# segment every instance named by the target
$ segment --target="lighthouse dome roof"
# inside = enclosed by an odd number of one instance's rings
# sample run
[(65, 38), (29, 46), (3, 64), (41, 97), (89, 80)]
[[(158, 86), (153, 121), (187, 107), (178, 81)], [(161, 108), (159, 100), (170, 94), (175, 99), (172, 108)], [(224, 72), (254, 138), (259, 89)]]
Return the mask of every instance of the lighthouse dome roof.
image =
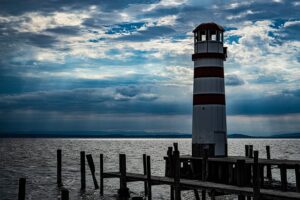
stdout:
[(215, 30), (224, 32), (224, 28), (221, 26), (215, 23), (211, 22), (209, 23), (202, 23), (196, 27), (193, 31), (194, 32), (198, 31), (199, 30)]

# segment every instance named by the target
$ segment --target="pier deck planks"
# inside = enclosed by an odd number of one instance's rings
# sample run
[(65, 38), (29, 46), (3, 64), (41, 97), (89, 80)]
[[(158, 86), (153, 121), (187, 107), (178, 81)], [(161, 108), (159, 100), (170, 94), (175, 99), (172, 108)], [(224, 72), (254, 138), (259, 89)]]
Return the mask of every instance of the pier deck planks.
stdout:
[[(183, 187), (193, 189), (202, 189), (213, 190), (217, 192), (221, 192), (229, 194), (235, 194), (239, 195), (239, 194), (247, 196), (253, 196), (253, 187), (242, 187), (224, 184), (195, 180), (184, 179), (180, 179), (180, 186)], [(265, 199), (273, 199), (300, 200), (300, 193), (292, 192), (284, 192), (275, 190), (265, 189), (260, 189), (260, 195)], [(174, 180), (173, 178), (158, 176), (151, 176), (151, 180), (155, 186), (159, 184), (164, 185), (162, 184), (169, 185), (174, 185)], [(126, 173), (126, 178), (128, 182), (133, 181), (147, 181), (147, 176), (142, 174), (130, 173)], [(104, 172), (104, 178), (118, 178), (122, 175), (118, 172)]]

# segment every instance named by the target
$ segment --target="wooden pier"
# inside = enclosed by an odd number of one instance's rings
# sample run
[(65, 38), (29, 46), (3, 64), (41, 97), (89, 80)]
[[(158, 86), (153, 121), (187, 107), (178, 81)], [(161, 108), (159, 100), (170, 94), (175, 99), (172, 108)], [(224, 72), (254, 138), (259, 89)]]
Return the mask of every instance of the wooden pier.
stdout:
[[(132, 197), (131, 200), (139, 200), (143, 199), (152, 200), (152, 186), (157, 185), (166, 185), (170, 186), (170, 200), (181, 200), (181, 191), (191, 190), (194, 194), (196, 200), (205, 199), (209, 198), (213, 200), (218, 196), (227, 195), (236, 195), (239, 200), (263, 200), (267, 199), (274, 200), (300, 200), (300, 161), (294, 160), (287, 160), (271, 159), (270, 154), (270, 147), (266, 146), (267, 158), (259, 158), (258, 151), (253, 151), (253, 146), (246, 144), (245, 151), (245, 157), (239, 156), (217, 157), (208, 157), (208, 152), (204, 152), (204, 157), (194, 157), (187, 155), (180, 155), (178, 148), (178, 144), (174, 142), (174, 148), (169, 146), (165, 160), (165, 176), (160, 176), (152, 175), (151, 170), (151, 157), (143, 153), (143, 174), (127, 173), (126, 154), (119, 154), (119, 171), (104, 171), (104, 155), (100, 154), (100, 182), (99, 186), (95, 174), (96, 170), (91, 153), (86, 155), (84, 151), (80, 152), (81, 193), (85, 191), (86, 185), (85, 159), (86, 159), (91, 172), (93, 182), (96, 189), (100, 189), (100, 196), (105, 195), (104, 186), (104, 179), (116, 178), (120, 180), (118, 195), (118, 199), (123, 200), (130, 200), (130, 189), (127, 184), (129, 182), (142, 182), (144, 186), (144, 197)], [(61, 200), (69, 200), (69, 191), (63, 187), (62, 172), (62, 151), (57, 149), (57, 185), (61, 191)], [(25, 199), (25, 187), (26, 179), (21, 177), (19, 187), (19, 200)], [(289, 184), (287, 180), (287, 170), (293, 170), (295, 174), (296, 185)], [(280, 182), (272, 180), (272, 168), (278, 168), (280, 172)]]
[[(200, 199), (198, 189), (202, 191), (202, 199), (206, 199), (207, 194), (214, 200), (215, 196), (224, 195), (237, 195), (239, 199), (278, 199), (283, 200), (296, 199), (300, 200), (299, 185), (299, 180), (297, 180), (296, 188), (292, 188), (287, 192), (286, 169), (294, 169), (297, 177), (299, 177), (299, 167), (300, 161), (292, 160), (258, 159), (258, 151), (251, 152), (253, 158), (247, 157), (225, 157), (219, 158), (215, 157), (211, 158), (207, 157), (202, 157), (180, 156), (178, 151), (177, 144), (174, 144), (175, 151), (171, 152), (173, 147), (168, 148), (167, 157), (165, 157), (166, 163), (166, 176), (157, 176), (151, 175), (151, 165), (150, 156), (143, 155), (144, 174), (126, 173), (126, 164), (121, 159), (122, 156), (124, 161), (126, 154), (120, 154), (120, 167), (120, 172), (104, 172), (103, 167), (103, 158), (100, 164), (100, 175), (101, 183), (103, 183), (103, 179), (110, 178), (120, 178), (120, 190), (129, 191), (125, 182), (143, 181), (145, 185), (145, 194), (148, 200), (152, 199), (151, 186), (156, 185), (170, 185), (171, 199), (177, 200), (181, 199), (181, 190), (193, 190), (196, 199)], [(285, 172), (281, 170), (285, 175), (281, 175), (281, 185), (280, 189), (272, 188), (270, 183), (264, 185), (264, 174), (262, 169), (266, 166), (276, 166), (282, 169), (284, 165)], [(200, 175), (193, 172), (193, 165), (200, 167)], [(100, 192), (103, 196), (103, 185)], [(192, 174), (186, 174), (191, 170)], [(127, 195), (124, 199), (128, 199)], [(103, 157), (102, 153), (100, 157)]]

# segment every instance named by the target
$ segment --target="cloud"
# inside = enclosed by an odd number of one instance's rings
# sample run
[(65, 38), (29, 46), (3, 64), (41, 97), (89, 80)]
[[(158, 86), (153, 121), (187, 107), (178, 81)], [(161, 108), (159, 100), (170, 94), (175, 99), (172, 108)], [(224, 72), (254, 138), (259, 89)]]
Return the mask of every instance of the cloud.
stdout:
[(227, 76), (226, 74), (225, 80), (225, 84), (229, 86), (237, 86), (245, 84), (244, 80), (239, 77), (235, 74), (228, 74)]

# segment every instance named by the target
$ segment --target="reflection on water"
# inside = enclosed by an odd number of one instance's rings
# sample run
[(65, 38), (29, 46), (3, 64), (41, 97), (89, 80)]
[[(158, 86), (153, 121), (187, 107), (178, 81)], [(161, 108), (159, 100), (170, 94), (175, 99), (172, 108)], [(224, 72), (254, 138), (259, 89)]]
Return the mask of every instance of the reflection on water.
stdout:
[[(127, 168), (129, 172), (142, 173), (142, 154), (145, 153), (151, 156), (153, 175), (164, 175), (164, 162), (163, 157), (166, 153), (167, 147), (172, 145), (174, 141), (179, 143), (179, 149), (181, 154), (190, 154), (191, 148), (191, 139), (0, 139), (0, 187), (1, 199), (17, 199), (18, 181), (20, 177), (27, 177), (26, 194), (28, 199), (56, 199), (59, 194), (56, 185), (56, 149), (62, 149), (62, 156), (63, 180), (64, 186), (70, 190), (70, 199), (99, 199), (99, 190), (93, 190), (93, 184), (89, 169), (87, 168), (87, 192), (81, 195), (79, 190), (80, 188), (80, 151), (85, 151), (92, 154), (94, 159), (96, 170), (96, 175), (99, 180), (99, 154), (104, 153), (104, 169), (111, 171), (118, 171), (118, 153), (125, 153), (127, 156)], [(271, 139), (229, 139), (228, 143), (229, 151), (229, 155), (244, 155), (244, 144), (253, 144), (255, 150), (260, 150), (260, 157), (266, 157), (265, 152), (265, 145), (271, 145), (271, 158), (290, 159), (296, 159), (300, 160), (300, 140), (294, 139), (283, 139), (279, 140)], [(105, 197), (101, 199), (114, 199), (118, 185), (118, 179), (105, 179)], [(169, 186), (153, 186), (153, 199), (169, 199)], [(137, 196), (143, 192), (143, 184), (137, 183), (130, 183), (128, 184), (133, 196)], [(193, 199), (193, 193), (183, 192), (183, 199)], [(292, 170), (288, 176), (290, 182), (295, 182)], [(278, 173), (273, 176), (279, 178)]]

